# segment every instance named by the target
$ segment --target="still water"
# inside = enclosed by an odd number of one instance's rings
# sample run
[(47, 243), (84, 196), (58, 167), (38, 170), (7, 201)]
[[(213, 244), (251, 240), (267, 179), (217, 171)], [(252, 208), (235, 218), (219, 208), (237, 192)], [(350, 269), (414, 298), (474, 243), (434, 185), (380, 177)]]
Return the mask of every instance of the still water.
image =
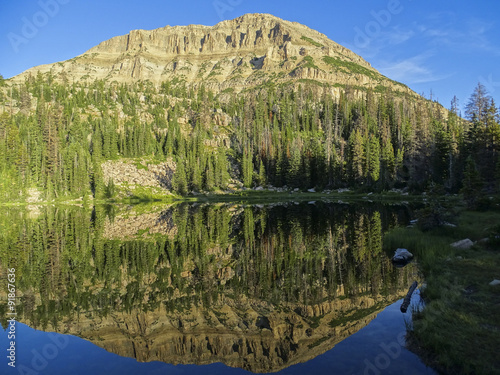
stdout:
[[(321, 202), (299, 203), (288, 202), (264, 205), (226, 204), (182, 204), (170, 206), (97, 206), (92, 210), (75, 207), (32, 207), (27, 210), (2, 209), (0, 244), (0, 318), (4, 328), (8, 326), (7, 269), (16, 268), (15, 368), (9, 367), (6, 355), (0, 356), (0, 374), (231, 374), (268, 373), (293, 374), (434, 374), (404, 347), (404, 336), (411, 317), (398, 311), (401, 301), (413, 280), (420, 280), (415, 263), (403, 268), (393, 268), (389, 253), (382, 249), (383, 234), (390, 228), (406, 224), (410, 217), (409, 208), (402, 206), (339, 204)], [(7, 354), (10, 343), (5, 328), (0, 335), (0, 349)], [(418, 303), (418, 292), (413, 303)]]

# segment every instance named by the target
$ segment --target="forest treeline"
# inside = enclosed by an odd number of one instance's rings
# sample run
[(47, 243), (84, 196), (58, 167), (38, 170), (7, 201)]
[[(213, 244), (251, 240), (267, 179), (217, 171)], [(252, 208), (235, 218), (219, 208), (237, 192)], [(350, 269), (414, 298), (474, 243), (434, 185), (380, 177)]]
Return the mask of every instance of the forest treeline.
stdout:
[(458, 99), (454, 98), (448, 111), (436, 102), (388, 90), (368, 91), (345, 87), (334, 98), (327, 88), (311, 82), (277, 86), (270, 84), (235, 94), (231, 88), (216, 94), (202, 86), (196, 89), (177, 79), (157, 87), (148, 82), (139, 82), (129, 85), (99, 81), (84, 83), (57, 82), (50, 74), (28, 77), (23, 84), (9, 86), (1, 81), (0, 105), (0, 201), (17, 200), (25, 196), (28, 189), (35, 188), (44, 192), (44, 198), (93, 196), (97, 198), (112, 197), (111, 181), (106, 181), (100, 165), (106, 160), (147, 157), (160, 163), (170, 157), (177, 163), (172, 185), (177, 193), (184, 195), (191, 191), (212, 191), (227, 188), (229, 183), (238, 180), (246, 187), (269, 186), (308, 189), (351, 187), (363, 190), (377, 191), (407, 187), (413, 191), (423, 191), (432, 183), (441, 185), (450, 193), (462, 192), (471, 199), (482, 190), (493, 192), (499, 189), (500, 164), (498, 154), (500, 143), (499, 109), (481, 84), (476, 87), (467, 104), (464, 119), (459, 112)]
[[(265, 208), (247, 207), (232, 212), (227, 206), (196, 206), (181, 204), (158, 213), (158, 219), (166, 218), (173, 235), (156, 234), (119, 239), (106, 237), (104, 228), (115, 220), (115, 206), (96, 205), (93, 211), (77, 208), (43, 207), (36, 218), (30, 217), (25, 210), (5, 209), (0, 218), (3, 230), (0, 234), (0, 263), (16, 269), (20, 302), (16, 310), (19, 316), (30, 321), (33, 327), (46, 328), (50, 323), (57, 327), (67, 316), (92, 312), (103, 317), (113, 312), (152, 311), (164, 306), (167, 311), (181, 311), (196, 306), (209, 308), (224, 296), (238, 300), (243, 296), (279, 306), (291, 304), (312, 305), (337, 297), (351, 298), (364, 293), (388, 296), (406, 288), (408, 275), (415, 271), (410, 267), (399, 273), (382, 250), (382, 236), (388, 229), (408, 220), (406, 209), (399, 207), (341, 205), (331, 204), (278, 206)], [(0, 302), (0, 311), (4, 317), (9, 305)]]

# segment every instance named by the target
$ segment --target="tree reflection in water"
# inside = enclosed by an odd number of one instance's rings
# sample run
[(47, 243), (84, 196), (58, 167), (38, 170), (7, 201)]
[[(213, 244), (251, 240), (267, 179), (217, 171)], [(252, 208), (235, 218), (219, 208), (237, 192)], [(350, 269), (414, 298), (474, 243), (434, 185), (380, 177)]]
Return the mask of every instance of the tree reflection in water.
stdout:
[[(137, 206), (125, 209), (112, 206), (97, 206), (92, 209), (42, 207), (34, 218), (25, 211), (6, 210), (0, 219), (4, 228), (0, 238), (2, 269), (9, 263), (17, 268), (19, 304), (18, 319), (34, 328), (80, 336), (111, 352), (145, 361), (204, 364), (218, 362), (256, 372), (277, 371), (293, 364), (314, 358), (366, 325), (386, 306), (400, 298), (417, 275), (415, 265), (398, 270), (393, 267), (387, 254), (381, 250), (384, 231), (407, 220), (407, 211), (402, 207), (371, 206), (319, 203), (313, 204), (280, 204), (261, 206), (232, 204), (180, 205), (158, 208)], [(0, 305), (0, 315), (4, 318), (7, 306), (4, 299)]]

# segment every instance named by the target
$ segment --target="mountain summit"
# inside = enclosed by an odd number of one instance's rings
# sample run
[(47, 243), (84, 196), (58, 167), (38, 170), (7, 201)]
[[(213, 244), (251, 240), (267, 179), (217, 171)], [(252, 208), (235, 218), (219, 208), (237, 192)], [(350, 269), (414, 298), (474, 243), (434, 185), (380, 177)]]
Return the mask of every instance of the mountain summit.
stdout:
[(184, 26), (168, 26), (153, 30), (133, 30), (128, 34), (109, 39), (92, 48), (83, 54), (67, 61), (32, 68), (13, 79), (24, 79), (25, 75), (50, 72), (57, 78), (75, 81), (101, 79), (110, 82), (128, 83), (139, 80), (147, 80), (158, 83), (176, 78), (190, 84), (203, 83), (212, 90), (221, 91), (230, 88), (240, 91), (244, 88), (258, 85), (270, 80), (276, 83), (307, 79), (337, 87), (347, 85), (364, 89), (377, 89), (388, 88), (413, 94), (407, 87), (383, 76), (361, 57), (329, 39), (325, 35), (296, 22), (289, 22), (268, 14), (247, 14), (232, 20), (223, 21), (213, 26), (192, 25)]
[(1, 181), (12, 181), (0, 186), (0, 200), (70, 197), (105, 199), (124, 199), (219, 192), (228, 193), (250, 188), (315, 191), (350, 187), (379, 191), (406, 187), (421, 190), (430, 180), (456, 187), (461, 175), (452, 169), (458, 162), (449, 150), (457, 149), (462, 127), (455, 112), (451, 117), (439, 103), (426, 100), (405, 86), (382, 75), (359, 56), (308, 27), (264, 14), (249, 14), (211, 27), (198, 25), (166, 27), (149, 31), (139, 30), (104, 41), (83, 54), (67, 61), (33, 68), (9, 80), (0, 90), (0, 163), (5, 166)]

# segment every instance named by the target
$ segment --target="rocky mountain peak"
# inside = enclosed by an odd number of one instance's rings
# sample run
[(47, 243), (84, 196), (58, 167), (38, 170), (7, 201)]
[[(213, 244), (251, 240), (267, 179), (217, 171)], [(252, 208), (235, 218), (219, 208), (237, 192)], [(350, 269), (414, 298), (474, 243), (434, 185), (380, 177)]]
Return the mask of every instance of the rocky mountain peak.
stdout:
[(284, 20), (269, 14), (244, 14), (236, 19), (223, 21), (213, 26), (194, 25), (182, 26), (168, 26), (152, 30), (132, 30), (126, 35), (118, 36), (102, 42), (81, 55), (63, 62), (35, 67), (18, 76), (14, 80), (24, 80), (26, 75), (51, 72), (56, 79), (63, 77), (74, 81), (102, 79), (107, 82), (131, 83), (140, 80), (148, 80), (156, 84), (175, 79), (194, 85), (202, 83), (212, 90), (221, 91), (228, 89), (239, 91), (271, 81), (278, 84), (306, 80), (331, 88), (332, 93), (348, 85), (364, 89), (382, 87), (413, 94), (407, 87), (384, 77), (362, 58), (346, 48), (328, 39), (325, 35), (298, 23)]

